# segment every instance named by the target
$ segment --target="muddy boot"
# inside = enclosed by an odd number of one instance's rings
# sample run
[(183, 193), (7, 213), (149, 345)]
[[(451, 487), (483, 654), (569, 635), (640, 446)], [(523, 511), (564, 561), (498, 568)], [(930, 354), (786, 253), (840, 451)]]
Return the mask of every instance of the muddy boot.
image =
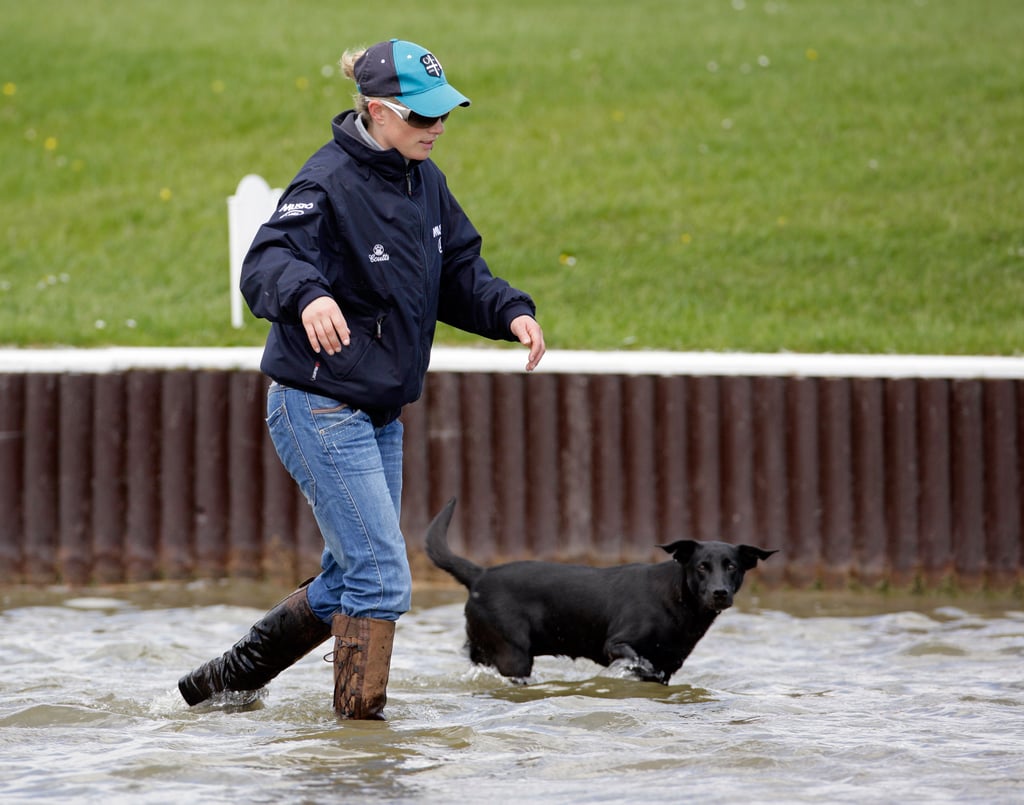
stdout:
[(330, 637), (332, 628), (315, 616), (309, 606), (306, 589), (310, 579), (274, 607), (258, 622), (252, 626), (248, 634), (220, 657), (206, 663), (180, 679), (177, 686), (188, 705), (195, 705), (222, 691), (248, 691), (257, 690)]
[(336, 638), (334, 657), (334, 710), (339, 719), (365, 719), (382, 720), (387, 688), (395, 627), (395, 621), (366, 618), (352, 618), (337, 612), (333, 617), (332, 633)]

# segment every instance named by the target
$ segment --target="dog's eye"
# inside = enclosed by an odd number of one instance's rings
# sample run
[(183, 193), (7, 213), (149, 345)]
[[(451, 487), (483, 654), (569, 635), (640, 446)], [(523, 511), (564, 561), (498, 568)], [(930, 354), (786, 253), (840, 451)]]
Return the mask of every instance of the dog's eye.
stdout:
[(705, 561), (704, 562), (700, 562), (697, 566), (698, 571), (704, 574), (710, 573), (711, 569), (711, 564)]
[(735, 571), (737, 568), (736, 564), (728, 560), (725, 564), (726, 571), (731, 572)]

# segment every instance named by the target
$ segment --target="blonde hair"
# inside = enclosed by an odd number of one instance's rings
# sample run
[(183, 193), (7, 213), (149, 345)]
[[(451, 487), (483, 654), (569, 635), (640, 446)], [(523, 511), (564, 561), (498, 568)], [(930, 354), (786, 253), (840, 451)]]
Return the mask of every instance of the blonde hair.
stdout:
[[(355, 64), (363, 55), (366, 51), (366, 48), (360, 48), (346, 50), (340, 59), (339, 64), (342, 74), (347, 78), (355, 81)], [(353, 100), (357, 113), (365, 119), (368, 117), (368, 108), (367, 103), (368, 99), (358, 91), (353, 95)]]
[[(359, 48), (346, 50), (339, 61), (339, 65), (342, 73), (346, 78), (355, 81), (355, 64), (365, 53), (368, 48), (363, 47)], [(368, 102), (371, 98), (357, 91), (353, 96), (354, 109), (366, 122), (369, 118)], [(381, 100), (395, 101), (395, 97), (388, 97)]]

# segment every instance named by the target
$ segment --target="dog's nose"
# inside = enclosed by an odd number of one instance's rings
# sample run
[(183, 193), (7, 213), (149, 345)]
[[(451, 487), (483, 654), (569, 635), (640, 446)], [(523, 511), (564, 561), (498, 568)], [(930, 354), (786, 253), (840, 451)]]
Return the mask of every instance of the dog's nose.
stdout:
[(724, 589), (717, 589), (712, 592), (713, 599), (716, 605), (724, 608), (731, 605), (731, 597), (728, 590)]

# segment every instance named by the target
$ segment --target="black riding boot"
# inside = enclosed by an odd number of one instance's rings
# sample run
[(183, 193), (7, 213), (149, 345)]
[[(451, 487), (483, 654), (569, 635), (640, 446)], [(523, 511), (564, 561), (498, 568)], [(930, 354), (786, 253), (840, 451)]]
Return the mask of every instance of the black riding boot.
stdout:
[(245, 691), (258, 690), (284, 670), (296, 662), (331, 636), (331, 625), (325, 623), (314, 615), (309, 605), (306, 591), (307, 581), (273, 608), (258, 622), (252, 626), (248, 634), (220, 657), (206, 663), (180, 679), (177, 686), (188, 705), (196, 705), (222, 691)]

